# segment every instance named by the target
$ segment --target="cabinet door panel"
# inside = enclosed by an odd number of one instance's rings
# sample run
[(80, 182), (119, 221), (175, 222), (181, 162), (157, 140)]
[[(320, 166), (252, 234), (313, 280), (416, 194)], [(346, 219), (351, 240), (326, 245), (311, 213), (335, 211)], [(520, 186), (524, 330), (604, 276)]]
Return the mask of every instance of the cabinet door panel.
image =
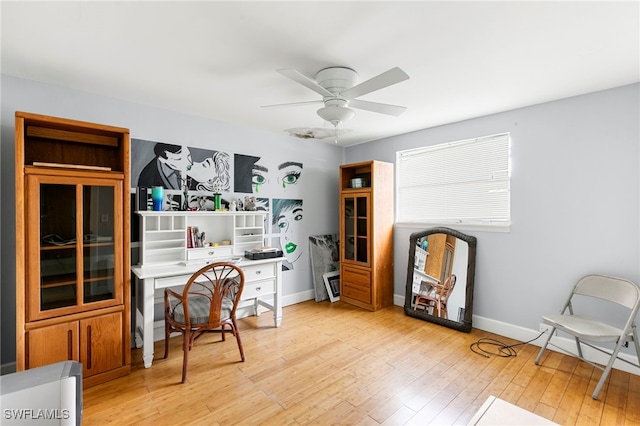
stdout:
[(80, 321), (81, 339), (81, 361), (83, 364), (83, 375), (89, 376), (117, 368), (123, 366), (122, 313), (115, 313), (101, 316)]
[(78, 342), (78, 321), (74, 322), (50, 326), (28, 331), (27, 352), (28, 352), (26, 368), (33, 368), (67, 360), (72, 360), (79, 361)]

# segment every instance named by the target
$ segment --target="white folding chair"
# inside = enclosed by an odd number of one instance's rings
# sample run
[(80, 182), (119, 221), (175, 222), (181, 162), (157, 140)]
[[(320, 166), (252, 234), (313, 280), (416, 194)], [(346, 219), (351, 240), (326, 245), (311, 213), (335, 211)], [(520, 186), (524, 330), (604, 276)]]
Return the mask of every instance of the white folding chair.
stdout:
[[(550, 345), (577, 357), (603, 371), (592, 397), (596, 399), (616, 359), (640, 368), (640, 347), (636, 330), (635, 319), (640, 306), (640, 288), (632, 282), (624, 279), (595, 274), (582, 277), (574, 287), (560, 314), (542, 316), (543, 322), (551, 326), (551, 330), (535, 361), (538, 366), (546, 347)], [(575, 296), (586, 296), (597, 299), (613, 302), (628, 309), (629, 315), (621, 329), (617, 326), (574, 314)], [(551, 338), (557, 329), (573, 336), (576, 342), (578, 354), (570, 352), (550, 342)], [(606, 367), (592, 363), (584, 358), (582, 351), (581, 343), (610, 356)], [(626, 342), (634, 342), (638, 364), (619, 357), (619, 352)], [(594, 345), (598, 343), (615, 343), (614, 349), (610, 351)]]

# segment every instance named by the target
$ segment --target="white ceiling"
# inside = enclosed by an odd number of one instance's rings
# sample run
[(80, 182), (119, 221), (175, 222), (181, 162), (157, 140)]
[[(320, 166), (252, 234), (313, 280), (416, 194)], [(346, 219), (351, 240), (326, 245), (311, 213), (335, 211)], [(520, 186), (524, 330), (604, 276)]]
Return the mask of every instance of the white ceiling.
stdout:
[[(411, 79), (364, 96), (359, 99), (405, 106), (409, 109), (398, 118), (357, 109), (356, 117), (341, 126), (350, 131), (340, 136), (339, 144), (345, 146), (534, 104), (629, 84), (640, 81), (640, 5), (638, 1), (614, 2), (539, 1), (459, 2), (455, 1), (371, 2), (354, 1), (224, 2), (210, 1), (182, 2), (2, 2), (2, 73), (148, 105), (281, 133), (290, 128), (331, 128), (315, 112), (321, 105), (266, 109), (262, 105), (321, 99), (319, 95), (274, 71), (281, 68), (294, 68), (312, 78), (318, 70), (330, 66), (346, 66), (358, 71), (361, 82), (398, 65)], [(332, 136), (321, 141), (335, 143)]]

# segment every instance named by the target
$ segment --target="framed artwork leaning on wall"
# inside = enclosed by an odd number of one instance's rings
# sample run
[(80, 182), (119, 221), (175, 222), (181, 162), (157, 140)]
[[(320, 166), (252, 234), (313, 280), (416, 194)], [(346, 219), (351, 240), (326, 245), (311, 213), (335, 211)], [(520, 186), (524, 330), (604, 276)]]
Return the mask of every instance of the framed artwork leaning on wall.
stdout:
[(340, 300), (340, 271), (334, 271), (328, 272), (323, 274), (323, 278), (327, 291), (330, 301), (333, 302)]

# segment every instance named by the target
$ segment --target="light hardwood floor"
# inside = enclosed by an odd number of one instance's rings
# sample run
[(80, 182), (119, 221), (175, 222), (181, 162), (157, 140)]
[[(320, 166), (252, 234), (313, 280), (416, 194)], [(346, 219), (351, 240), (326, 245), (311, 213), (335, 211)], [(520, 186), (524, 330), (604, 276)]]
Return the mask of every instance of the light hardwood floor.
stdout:
[(405, 316), (401, 307), (394, 307), (372, 313), (341, 303), (309, 301), (284, 308), (283, 326), (274, 329), (271, 312), (239, 320), (247, 362), (239, 363), (239, 354), (234, 338), (221, 343), (217, 334), (206, 335), (199, 340), (190, 354), (188, 383), (180, 384), (182, 359), (180, 337), (172, 338), (169, 357), (163, 360), (163, 342), (156, 342), (154, 363), (150, 369), (143, 368), (140, 350), (132, 350), (132, 373), (128, 376), (84, 390), (84, 425), (127, 424), (150, 425), (306, 425), (450, 425), (465, 424), (488, 397), (493, 395), (563, 425), (640, 425), (640, 376), (613, 370), (597, 401), (590, 397), (601, 371), (571, 357), (547, 350), (541, 367), (533, 363), (540, 347), (529, 344), (517, 347), (518, 356), (508, 358), (493, 356), (485, 358), (470, 351), (469, 346), (481, 337), (494, 337), (508, 344), (518, 342), (475, 329), (470, 333), (464, 333)]

